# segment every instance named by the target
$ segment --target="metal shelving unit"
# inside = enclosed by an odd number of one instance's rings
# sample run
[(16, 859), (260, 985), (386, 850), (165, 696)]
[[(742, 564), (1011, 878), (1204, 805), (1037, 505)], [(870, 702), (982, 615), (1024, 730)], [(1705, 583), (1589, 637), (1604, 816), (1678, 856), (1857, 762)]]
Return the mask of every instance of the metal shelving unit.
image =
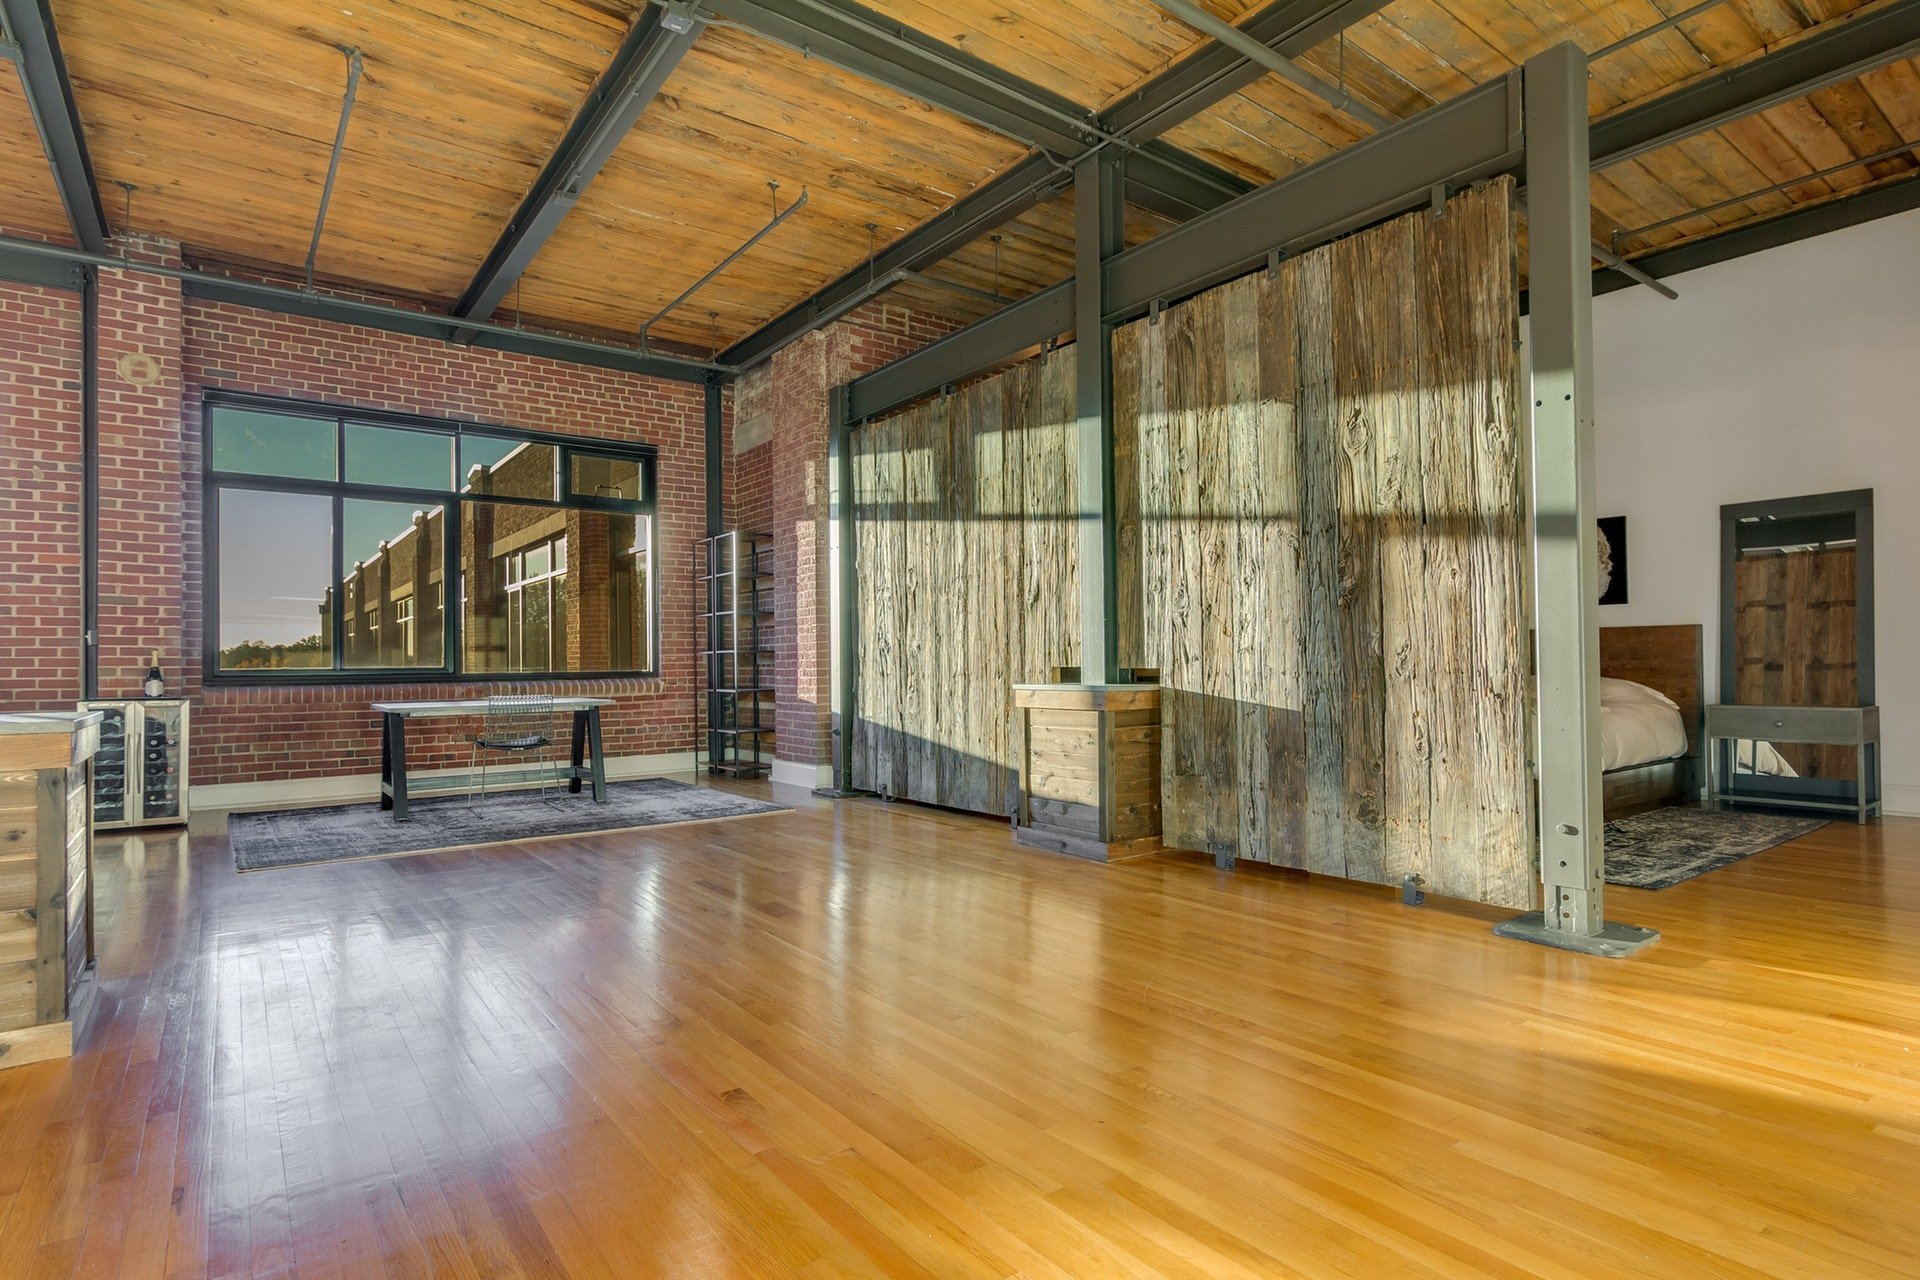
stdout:
[(697, 694), (696, 715), (704, 750), (696, 747), (696, 765), (713, 774), (750, 777), (769, 773), (775, 732), (772, 629), (771, 533), (745, 533), (735, 530), (704, 539), (696, 551), (697, 612), (702, 624), (702, 687)]

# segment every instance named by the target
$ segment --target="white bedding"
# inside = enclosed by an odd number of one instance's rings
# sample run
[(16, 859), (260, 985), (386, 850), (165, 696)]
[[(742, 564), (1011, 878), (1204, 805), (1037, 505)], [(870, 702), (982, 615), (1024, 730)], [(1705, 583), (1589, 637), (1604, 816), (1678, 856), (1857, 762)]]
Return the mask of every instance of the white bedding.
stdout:
[(1684, 723), (1677, 709), (1662, 700), (1643, 699), (1622, 701), (1602, 701), (1600, 729), (1603, 771), (1611, 771), (1679, 757), (1686, 754), (1687, 738)]
[[(1601, 735), (1603, 773), (1684, 756), (1687, 748), (1686, 728), (1675, 704), (1662, 693), (1635, 682), (1603, 677), (1601, 683)], [(1736, 772), (1766, 776), (1795, 777), (1797, 772), (1768, 741), (1740, 741), (1736, 749)]]

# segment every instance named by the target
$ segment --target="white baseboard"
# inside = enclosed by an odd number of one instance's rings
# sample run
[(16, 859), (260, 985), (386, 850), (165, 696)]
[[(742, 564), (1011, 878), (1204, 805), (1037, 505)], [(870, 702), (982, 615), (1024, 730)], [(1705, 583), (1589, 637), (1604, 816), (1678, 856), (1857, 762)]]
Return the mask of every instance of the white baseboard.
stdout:
[(1920, 815), (1920, 786), (1904, 785), (1889, 785), (1882, 783), (1883, 813), (1888, 816), (1914, 817)]
[[(194, 810), (242, 811), (370, 801), (379, 798), (379, 775), (371, 773), (223, 784), (195, 784), (190, 787), (190, 803)], [(691, 751), (609, 758), (605, 769), (609, 782), (691, 773), (695, 763)], [(464, 769), (409, 770), (409, 778), (425, 781), (466, 774)], [(523, 783), (501, 788), (533, 787), (539, 783)]]
[(769, 778), (772, 784), (801, 787), (811, 790), (817, 787), (830, 787), (833, 782), (833, 766), (822, 764), (818, 765), (777, 759), (772, 762)]

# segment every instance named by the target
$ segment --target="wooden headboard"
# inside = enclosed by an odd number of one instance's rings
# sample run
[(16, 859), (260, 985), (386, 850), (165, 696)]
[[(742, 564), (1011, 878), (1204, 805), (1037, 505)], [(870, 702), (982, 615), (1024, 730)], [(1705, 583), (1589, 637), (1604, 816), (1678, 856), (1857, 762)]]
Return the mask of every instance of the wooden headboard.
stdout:
[(1702, 627), (1698, 624), (1662, 626), (1601, 627), (1599, 631), (1601, 675), (1633, 681), (1662, 692), (1676, 703), (1688, 731), (1688, 756), (1699, 756), (1703, 726), (1703, 676)]

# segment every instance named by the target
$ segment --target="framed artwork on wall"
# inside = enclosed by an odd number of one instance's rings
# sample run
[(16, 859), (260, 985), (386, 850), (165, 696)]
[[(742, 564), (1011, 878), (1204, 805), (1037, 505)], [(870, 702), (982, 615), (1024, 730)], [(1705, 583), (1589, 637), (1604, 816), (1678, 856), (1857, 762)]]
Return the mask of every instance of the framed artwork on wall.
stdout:
[(1600, 594), (1598, 600), (1599, 605), (1616, 605), (1628, 603), (1628, 558), (1624, 516), (1598, 518), (1598, 552), (1600, 560)]

